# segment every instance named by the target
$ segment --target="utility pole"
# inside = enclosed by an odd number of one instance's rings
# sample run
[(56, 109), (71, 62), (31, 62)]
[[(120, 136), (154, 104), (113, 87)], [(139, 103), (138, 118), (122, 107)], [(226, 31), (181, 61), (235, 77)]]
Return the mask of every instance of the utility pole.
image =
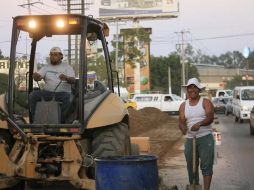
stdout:
[[(43, 3), (39, 1), (33, 2), (32, 2), (29, 0), (27, 0), (27, 3), (25, 4), (17, 5), (23, 8), (26, 8), (26, 6), (28, 10), (28, 14), (31, 15), (32, 15), (31, 6), (33, 6), (35, 4), (43, 4)], [(27, 47), (27, 36), (26, 38), (26, 62), (28, 62), (28, 58)], [(37, 71), (37, 61), (35, 61), (35, 63), (34, 67)]]
[(119, 77), (122, 82), (124, 77), (123, 70), (123, 69), (118, 62), (119, 52), (119, 26), (123, 25), (127, 25), (126, 24), (125, 22), (120, 22), (119, 24), (119, 20), (117, 20), (115, 21), (116, 27), (116, 31), (115, 40), (116, 44), (115, 53), (115, 70), (119, 72)]
[(182, 69), (182, 85), (185, 85), (185, 80), (186, 82), (185, 77), (185, 54), (184, 39), (184, 33), (186, 32), (182, 31), (181, 32), (181, 42), (182, 40), (181, 47), (181, 55)]
[(27, 0), (28, 8), (29, 15), (31, 15), (31, 5), (30, 0)]
[(246, 79), (247, 87), (249, 84), (249, 80), (248, 82), (249, 79), (249, 75), (248, 77), (249, 73), (248, 71), (249, 69), (249, 58), (251, 51), (252, 50), (248, 47), (245, 47), (242, 54), (243, 54), (243, 55), (246, 60)]
[(118, 21), (116, 21), (116, 46), (115, 59), (115, 63), (117, 73), (119, 68), (118, 67), (118, 52), (119, 38), (119, 33), (118, 28), (119, 24), (118, 26)]
[(28, 14), (31, 15), (32, 14), (31, 10), (31, 6), (35, 5), (33, 4), (39, 4), (37, 3), (42, 4), (43, 4), (43, 3), (39, 1), (33, 2), (32, 2), (29, 0), (27, 0), (27, 3), (25, 4), (17, 5), (23, 8), (26, 8), (26, 6), (28, 10)]
[[(68, 64), (71, 65), (71, 56), (72, 58), (71, 53), (71, 35), (68, 35)], [(67, 0), (67, 14), (70, 14), (70, 0)]]
[[(67, 14), (78, 14), (85, 15), (85, 10), (88, 10), (90, 5), (91, 5), (95, 2), (91, 0), (58, 0), (57, 3), (61, 6), (62, 6), (65, 11), (67, 11)], [(78, 45), (81, 39), (79, 39), (78, 35), (68, 35), (68, 48), (67, 52), (68, 56), (68, 64), (72, 65), (73, 63), (75, 74), (77, 77), (78, 75), (78, 64), (79, 50)]]
[(249, 68), (249, 58), (247, 58), (246, 61), (246, 72), (247, 70), (246, 74), (247, 72), (246, 76), (247, 86), (249, 85), (249, 70), (248, 72)]
[(171, 81), (171, 70), (169, 66), (168, 69), (168, 93), (171, 94), (172, 94)]
[[(182, 41), (178, 43), (177, 46), (178, 47), (180, 48), (180, 61), (182, 65), (182, 85), (185, 85), (186, 81), (185, 66), (185, 45), (188, 43), (185, 43), (185, 35), (190, 32), (186, 30), (181, 30), (183, 31), (177, 32), (175, 33), (179, 35), (177, 36), (181, 36), (177, 39), (181, 39), (178, 41)], [(185, 98), (185, 94), (181, 89), (181, 97)]]

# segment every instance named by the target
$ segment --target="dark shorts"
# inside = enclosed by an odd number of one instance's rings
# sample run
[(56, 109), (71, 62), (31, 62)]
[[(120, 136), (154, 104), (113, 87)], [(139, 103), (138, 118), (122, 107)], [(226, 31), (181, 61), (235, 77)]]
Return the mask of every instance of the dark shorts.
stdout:
[[(203, 176), (212, 176), (213, 174), (214, 151), (214, 145), (215, 145), (213, 136), (214, 135), (210, 134), (203, 137), (197, 138), (196, 141), (196, 147), (197, 145), (196, 151), (196, 155), (197, 161), (196, 159), (197, 166), (198, 166), (200, 162), (200, 168), (202, 172)], [(189, 176), (189, 180), (191, 184), (193, 180), (192, 160), (192, 139), (187, 139), (185, 143), (185, 156), (187, 163), (187, 168)], [(198, 171), (196, 177), (196, 182), (200, 182), (199, 181)]]

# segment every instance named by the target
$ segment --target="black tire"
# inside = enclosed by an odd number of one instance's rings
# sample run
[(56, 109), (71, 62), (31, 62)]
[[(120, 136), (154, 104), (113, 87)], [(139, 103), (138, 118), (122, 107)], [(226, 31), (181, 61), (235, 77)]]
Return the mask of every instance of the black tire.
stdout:
[(239, 123), (243, 123), (245, 121), (243, 119), (239, 118)]
[(15, 185), (13, 187), (2, 189), (5, 190), (25, 190), (25, 181), (21, 181), (19, 182)]
[(254, 135), (254, 127), (253, 129), (250, 123), (250, 134), (251, 136)]
[(131, 144), (131, 155), (140, 155), (140, 149), (138, 144)]
[(238, 122), (239, 119), (236, 115), (235, 118), (235, 122)]
[[(118, 123), (105, 128), (99, 129), (95, 132), (94, 131), (91, 147), (92, 156), (95, 158), (98, 157), (121, 156), (125, 156), (130, 155), (131, 151), (131, 147), (129, 131), (128, 125), (124, 123)], [(95, 166), (91, 166), (93, 167), (90, 167), (88, 173), (88, 177), (94, 179), (95, 177)]]
[(35, 189), (43, 188), (43, 183), (41, 182), (31, 181), (27, 181), (27, 184), (30, 188)]
[(130, 137), (129, 132), (128, 125), (124, 123), (117, 123), (119, 124), (112, 125), (112, 126), (101, 129), (100, 129), (93, 134), (92, 147), (92, 153), (93, 157), (102, 157), (115, 156), (119, 156), (130, 155)]

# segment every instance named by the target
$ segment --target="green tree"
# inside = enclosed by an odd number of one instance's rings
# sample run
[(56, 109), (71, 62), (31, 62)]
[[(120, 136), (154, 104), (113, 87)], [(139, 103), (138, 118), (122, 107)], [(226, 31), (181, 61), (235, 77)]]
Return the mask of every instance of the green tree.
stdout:
[(244, 58), (240, 52), (236, 51), (230, 52), (229, 51), (224, 54), (222, 54), (218, 57), (218, 61), (217, 64), (220, 65), (224, 65), (224, 67), (231, 68), (243, 68), (244, 66)]
[(4, 59), (4, 57), (0, 48), (0, 59)]
[[(247, 81), (246, 80), (242, 80), (242, 76), (237, 75), (236, 74), (233, 78), (226, 83), (226, 88), (229, 89), (234, 89), (235, 86), (245, 86), (247, 85)], [(253, 86), (254, 86), (254, 81), (248, 81), (248, 85)]]
[[(248, 64), (249, 69), (254, 69), (254, 52), (251, 52), (248, 59)], [(243, 63), (244, 64), (242, 64), (244, 68), (248, 65), (245, 65), (247, 64), (247, 60), (245, 58)]]
[[(123, 61), (127, 64), (131, 65), (131, 67), (135, 68), (135, 63), (143, 61), (145, 59), (145, 55), (141, 48), (142, 44), (151, 42), (150, 41), (150, 35), (151, 31), (147, 29), (143, 28), (138, 28), (134, 29), (124, 29), (120, 32), (122, 32), (118, 39), (123, 39), (118, 41), (118, 62), (123, 62)], [(112, 59), (112, 63), (114, 63), (115, 54), (115, 49), (112, 53), (111, 51)], [(116, 39), (114, 39), (111, 43), (114, 48), (116, 49)]]
[[(152, 90), (159, 91), (166, 93), (168, 92), (168, 69), (170, 66), (171, 74), (171, 81), (172, 93), (177, 94), (179, 95), (181, 91), (181, 66), (179, 56), (175, 53), (173, 53), (166, 57), (157, 57), (151, 56), (150, 67), (151, 88)], [(186, 67), (188, 70), (186, 68), (186, 75), (189, 78), (195, 77), (199, 78), (199, 75), (197, 70), (195, 66), (187, 62)]]
[(92, 56), (92, 58), (88, 58), (88, 71), (94, 71), (96, 74), (98, 80), (101, 81), (107, 81), (108, 77), (107, 79), (107, 72), (105, 64), (105, 60), (104, 56), (100, 55), (102, 56), (97, 55), (99, 56), (94, 59)]
[(232, 89), (236, 86), (243, 86), (244, 85), (244, 81), (242, 80), (241, 76), (237, 75), (235, 76), (230, 80), (226, 83), (226, 88), (228, 89)]
[[(124, 48), (123, 37), (124, 36), (120, 35), (118, 37), (118, 61), (117, 59), (118, 65), (123, 65), (124, 59)], [(111, 42), (111, 44), (114, 48), (114, 50), (110, 52), (111, 63), (113, 71), (114, 70), (116, 70), (116, 64), (115, 60), (116, 52), (116, 36), (114, 36), (114, 38)]]

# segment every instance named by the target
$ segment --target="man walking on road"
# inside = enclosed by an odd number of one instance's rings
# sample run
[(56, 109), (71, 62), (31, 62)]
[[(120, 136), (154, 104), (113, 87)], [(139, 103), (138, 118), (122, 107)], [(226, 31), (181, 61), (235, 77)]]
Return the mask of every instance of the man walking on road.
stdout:
[[(203, 176), (204, 186), (204, 190), (209, 190), (212, 178), (213, 172), (214, 148), (214, 139), (213, 139), (211, 123), (213, 122), (214, 116), (214, 108), (212, 103), (207, 99), (200, 97), (199, 93), (206, 88), (198, 82), (197, 78), (192, 78), (188, 80), (187, 85), (183, 86), (187, 91), (188, 99), (182, 103), (179, 109), (179, 127), (183, 134), (187, 135), (187, 139), (185, 143), (185, 156), (186, 160), (189, 179), (190, 184), (192, 184), (194, 176), (197, 184), (199, 184), (199, 176), (198, 172), (199, 160), (200, 162), (200, 168), (202, 172)], [(196, 161), (197, 171), (195, 176), (193, 175), (192, 158), (192, 143), (195, 136), (196, 138)]]

